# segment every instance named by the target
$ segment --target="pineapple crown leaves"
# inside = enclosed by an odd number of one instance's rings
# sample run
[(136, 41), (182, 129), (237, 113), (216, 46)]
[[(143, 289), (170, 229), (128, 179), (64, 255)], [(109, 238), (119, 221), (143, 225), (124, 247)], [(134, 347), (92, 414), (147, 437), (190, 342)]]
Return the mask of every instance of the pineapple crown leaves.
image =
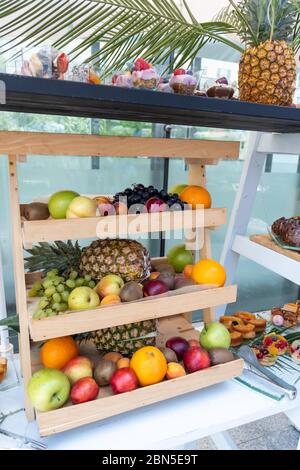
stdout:
[(67, 273), (73, 270), (79, 270), (80, 258), (82, 251), (77, 240), (74, 245), (71, 240), (66, 241), (68, 242), (56, 241), (52, 244), (45, 242), (39, 243), (32, 248), (26, 250), (30, 256), (25, 259), (25, 269), (29, 272), (42, 271), (44, 274), (53, 269), (58, 269), (61, 274)]
[(295, 50), (298, 50), (300, 41), (299, 37), (300, 27), (300, 6), (298, 0), (243, 0), (236, 2), (233, 0), (229, 0), (230, 5), (222, 10), (216, 18), (216, 20), (229, 23), (235, 28), (235, 32), (241, 40), (247, 46), (256, 46), (268, 40), (283, 40), (290, 44)]

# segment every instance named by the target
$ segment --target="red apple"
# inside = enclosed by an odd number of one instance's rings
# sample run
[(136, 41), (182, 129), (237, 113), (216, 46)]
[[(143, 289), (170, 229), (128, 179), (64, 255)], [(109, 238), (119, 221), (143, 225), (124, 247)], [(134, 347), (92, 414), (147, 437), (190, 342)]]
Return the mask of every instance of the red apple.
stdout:
[(188, 341), (189, 345), (189, 347), (200, 347), (200, 345), (199, 341), (195, 339), (192, 339)]
[(110, 383), (113, 393), (116, 394), (127, 392), (134, 390), (138, 387), (138, 379), (133, 369), (129, 367), (126, 367), (118, 369), (111, 378)]
[(166, 343), (166, 347), (172, 349), (176, 354), (178, 360), (180, 361), (182, 358), (184, 354), (189, 348), (189, 344), (184, 338), (180, 337), (171, 337)]
[(148, 212), (153, 213), (163, 212), (169, 209), (168, 205), (162, 200), (156, 197), (151, 197), (153, 198), (148, 199), (146, 203), (146, 208)]
[(92, 363), (90, 359), (84, 356), (77, 356), (69, 361), (61, 371), (66, 374), (72, 385), (73, 384), (83, 377), (93, 377)]
[(159, 295), (164, 293), (168, 291), (168, 289), (165, 283), (157, 279), (153, 279), (146, 282), (143, 287), (143, 292), (145, 297), (150, 296)]
[(198, 371), (209, 367), (211, 363), (210, 358), (208, 352), (200, 347), (191, 347), (184, 353), (183, 357), (183, 361), (186, 368), (190, 373)]
[(73, 404), (78, 404), (93, 400), (97, 398), (99, 391), (99, 387), (96, 382), (92, 377), (83, 377), (76, 382), (72, 387), (70, 396)]

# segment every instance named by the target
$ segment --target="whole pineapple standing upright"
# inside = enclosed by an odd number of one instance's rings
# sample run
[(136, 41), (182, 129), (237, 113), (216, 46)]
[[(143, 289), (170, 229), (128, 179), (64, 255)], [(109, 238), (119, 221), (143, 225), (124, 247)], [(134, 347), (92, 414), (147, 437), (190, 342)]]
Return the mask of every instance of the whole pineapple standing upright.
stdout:
[(241, 56), (238, 79), (240, 99), (249, 102), (288, 106), (292, 105), (296, 79), (296, 71), (295, 52), (292, 45), (295, 38), (295, 25), (298, 19), (297, 12), (294, 1), (286, 0), (243, 0), (237, 4), (230, 2), (233, 7), (232, 13), (236, 18), (239, 36), (247, 48)]

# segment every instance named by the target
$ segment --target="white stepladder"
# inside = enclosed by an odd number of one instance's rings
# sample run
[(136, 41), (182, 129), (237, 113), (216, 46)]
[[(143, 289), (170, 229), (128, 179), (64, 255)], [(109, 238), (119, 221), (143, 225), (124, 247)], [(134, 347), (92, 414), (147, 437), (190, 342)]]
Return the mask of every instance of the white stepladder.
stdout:
[[(234, 280), (240, 256), (243, 256), (295, 283), (300, 286), (300, 262), (298, 256), (276, 247), (268, 238), (266, 244), (255, 242), (246, 235), (257, 190), (264, 168), (267, 155), (275, 154), (300, 155), (300, 134), (271, 134), (255, 132), (251, 134), (247, 156), (245, 160), (239, 186), (232, 211), (220, 260), (226, 270), (228, 283), (231, 284)], [(300, 431), (300, 407), (285, 412), (296, 428)], [(217, 309), (217, 318), (225, 312), (226, 304)], [(298, 450), (300, 450), (300, 440), (299, 438)]]

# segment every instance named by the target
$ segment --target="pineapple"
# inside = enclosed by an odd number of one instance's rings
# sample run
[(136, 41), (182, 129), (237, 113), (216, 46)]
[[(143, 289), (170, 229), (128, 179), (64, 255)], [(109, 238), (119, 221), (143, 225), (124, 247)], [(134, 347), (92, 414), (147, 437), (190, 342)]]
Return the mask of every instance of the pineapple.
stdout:
[(99, 352), (118, 352), (130, 358), (135, 351), (144, 346), (155, 345), (156, 337), (156, 320), (148, 320), (141, 322), (118, 326), (90, 332), (78, 336), (79, 342), (88, 341), (96, 347)]
[(135, 240), (119, 239), (96, 240), (87, 247), (83, 249), (80, 264), (80, 270), (83, 275), (90, 274), (94, 280), (98, 280), (110, 273), (118, 274), (125, 282), (130, 281), (140, 281), (148, 277), (150, 273), (150, 257), (148, 252), (145, 247)]
[(236, 5), (234, 12), (237, 16), (240, 25), (239, 35), (247, 47), (242, 55), (240, 62), (238, 82), (241, 100), (258, 103), (288, 106), (292, 105), (296, 79), (296, 69), (295, 54), (292, 45), (296, 16), (296, 9), (292, 0), (243, 0)]

